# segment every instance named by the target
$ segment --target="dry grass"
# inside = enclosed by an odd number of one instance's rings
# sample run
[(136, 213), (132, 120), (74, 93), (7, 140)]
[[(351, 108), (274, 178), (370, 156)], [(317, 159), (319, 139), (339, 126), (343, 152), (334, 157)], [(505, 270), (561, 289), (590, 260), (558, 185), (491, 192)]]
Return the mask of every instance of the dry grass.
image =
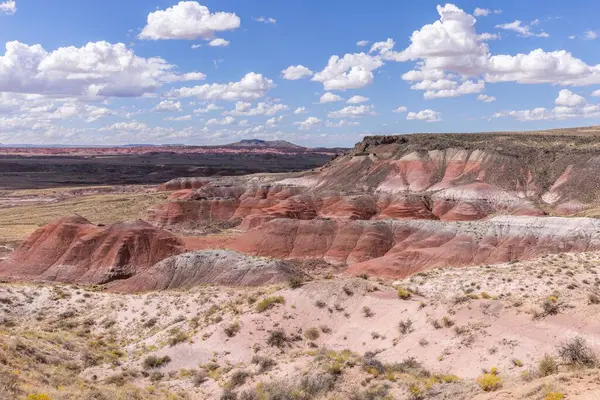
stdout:
[[(61, 217), (74, 214), (79, 214), (94, 223), (110, 224), (115, 222), (143, 217), (147, 209), (153, 205), (165, 201), (168, 195), (164, 193), (129, 192), (125, 193), (95, 194), (72, 197), (57, 202), (29, 204), (0, 209), (0, 243), (7, 242), (22, 241), (36, 229)], [(22, 191), (10, 192), (14, 196), (31, 195), (33, 191)], [(39, 191), (39, 195), (45, 195), (51, 189)]]

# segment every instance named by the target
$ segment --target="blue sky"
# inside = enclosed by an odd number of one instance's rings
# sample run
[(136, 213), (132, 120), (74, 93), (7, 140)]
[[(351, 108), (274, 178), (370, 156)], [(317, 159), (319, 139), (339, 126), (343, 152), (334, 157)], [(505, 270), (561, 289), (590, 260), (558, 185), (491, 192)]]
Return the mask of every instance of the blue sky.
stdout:
[(600, 3), (591, 1), (465, 1), (453, 3), (334, 0), (298, 2), (230, 0), (192, 2), (156, 1), (83, 1), (77, 2), (0, 0), (0, 39), (7, 47), (0, 51), (0, 143), (122, 144), (127, 143), (162, 143), (221, 144), (246, 138), (283, 139), (310, 146), (351, 146), (364, 135), (421, 132), (462, 132), (537, 129), (597, 124), (600, 117), (600, 25), (596, 21)]

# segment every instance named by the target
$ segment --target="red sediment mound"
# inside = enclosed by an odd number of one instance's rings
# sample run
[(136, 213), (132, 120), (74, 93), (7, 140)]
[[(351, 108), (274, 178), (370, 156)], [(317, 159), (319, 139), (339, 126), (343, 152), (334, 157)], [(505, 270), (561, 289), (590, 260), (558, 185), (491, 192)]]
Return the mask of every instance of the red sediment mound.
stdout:
[(174, 179), (160, 185), (159, 190), (164, 191), (176, 191), (186, 189), (196, 189), (200, 188), (204, 186), (212, 180), (210, 178), (200, 177), (185, 177)]
[(89, 284), (100, 284), (129, 277), (168, 257), (185, 251), (183, 241), (169, 232), (158, 229), (146, 222), (140, 220), (120, 223), (105, 227), (92, 224), (84, 218), (76, 216), (62, 218), (35, 231), (8, 259), (0, 264), (0, 276), (25, 280), (37, 280)]
[(368, 273), (377, 276), (396, 278), (435, 267), (493, 264), (520, 259), (529, 259), (548, 254), (600, 250), (600, 220), (585, 218), (531, 217), (516, 217), (506, 216), (478, 222), (451, 222), (419, 220), (391, 221), (358, 221), (322, 220), (302, 221), (286, 219), (273, 220), (240, 236), (229, 245), (233, 248), (249, 254), (291, 259), (321, 259), (338, 265), (349, 264), (348, 274)]

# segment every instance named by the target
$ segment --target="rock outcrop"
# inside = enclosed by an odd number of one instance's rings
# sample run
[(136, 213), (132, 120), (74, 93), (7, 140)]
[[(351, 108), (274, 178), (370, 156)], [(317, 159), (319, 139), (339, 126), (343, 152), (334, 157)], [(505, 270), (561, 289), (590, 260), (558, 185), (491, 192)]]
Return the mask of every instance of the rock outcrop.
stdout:
[(259, 257), (253, 257), (232, 251), (222, 250), (210, 250), (185, 253), (173, 256), (162, 261), (140, 273), (126, 280), (118, 281), (109, 284), (109, 289), (122, 292), (134, 292), (183, 288), (203, 284), (212, 284), (232, 286), (255, 286), (287, 282), (290, 278), (303, 276), (302, 272), (290, 262)]
[(166, 258), (184, 251), (183, 241), (169, 232), (158, 229), (146, 222), (140, 220), (120, 223), (109, 226), (98, 226), (79, 216), (73, 216), (60, 219), (37, 230), (7, 259), (0, 264), (0, 276), (24, 280), (49, 281), (90, 284), (101, 284), (116, 280), (129, 278)]

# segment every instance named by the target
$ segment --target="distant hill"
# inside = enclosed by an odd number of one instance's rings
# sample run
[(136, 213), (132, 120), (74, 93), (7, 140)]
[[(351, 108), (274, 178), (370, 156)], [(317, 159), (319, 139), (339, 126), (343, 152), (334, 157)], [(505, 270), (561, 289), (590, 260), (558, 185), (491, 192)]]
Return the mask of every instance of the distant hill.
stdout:
[(223, 146), (226, 147), (261, 147), (265, 148), (296, 149), (304, 149), (304, 147), (292, 143), (287, 141), (281, 140), (275, 140), (271, 141), (256, 139), (247, 139), (243, 140)]

